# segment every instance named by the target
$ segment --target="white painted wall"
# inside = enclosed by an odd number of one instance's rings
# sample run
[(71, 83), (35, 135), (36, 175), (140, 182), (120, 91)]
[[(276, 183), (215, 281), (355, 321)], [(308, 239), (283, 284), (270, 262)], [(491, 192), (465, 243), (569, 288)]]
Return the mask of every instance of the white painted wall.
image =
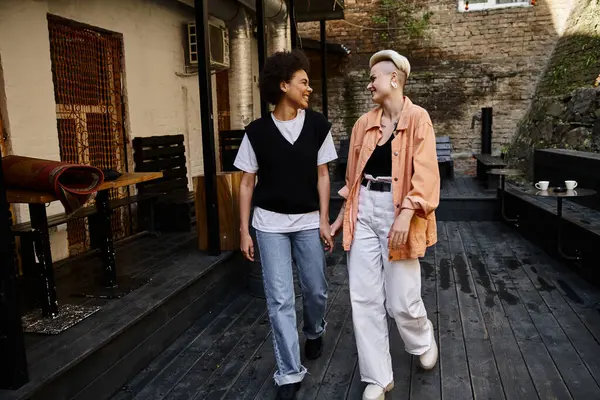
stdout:
[[(0, 103), (5, 108), (3, 122), (9, 134), (9, 144), (13, 154), (56, 160), (60, 160), (50, 56), (47, 13), (122, 34), (124, 43), (125, 100), (127, 116), (126, 129), (129, 138), (181, 133), (185, 134), (191, 190), (191, 177), (203, 172), (198, 81), (197, 75), (183, 76), (185, 59), (184, 54), (185, 39), (183, 25), (194, 18), (193, 9), (176, 1), (159, 0), (0, 0), (0, 66), (5, 84), (5, 97)], [(66, 231), (52, 234), (53, 258), (57, 260), (68, 256)], [(28, 220), (27, 208), (22, 206), (17, 209), (18, 220)], [(57, 201), (48, 210), (49, 214), (63, 211)], [(214, 112), (216, 116), (216, 97), (213, 97)], [(213, 92), (216, 85), (213, 75)]]

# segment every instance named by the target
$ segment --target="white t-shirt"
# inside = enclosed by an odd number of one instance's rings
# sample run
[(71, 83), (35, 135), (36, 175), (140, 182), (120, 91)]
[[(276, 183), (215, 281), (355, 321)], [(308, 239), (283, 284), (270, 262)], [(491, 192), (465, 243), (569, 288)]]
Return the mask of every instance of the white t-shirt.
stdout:
[[(265, 232), (276, 233), (286, 233), (319, 228), (319, 211), (302, 214), (282, 214), (255, 207), (252, 224), (255, 229)], [(298, 138), (302, 130), (306, 115), (304, 110), (298, 110), (297, 116), (293, 119), (288, 121), (280, 121), (271, 113), (274, 122), (279, 131), (286, 140), (293, 145)], [(256, 173), (259, 168), (255, 153), (249, 140), (245, 134), (234, 162), (234, 166), (243, 171), (250, 173)], [(329, 132), (319, 150), (317, 164), (322, 165), (337, 159), (337, 154), (331, 133)]]

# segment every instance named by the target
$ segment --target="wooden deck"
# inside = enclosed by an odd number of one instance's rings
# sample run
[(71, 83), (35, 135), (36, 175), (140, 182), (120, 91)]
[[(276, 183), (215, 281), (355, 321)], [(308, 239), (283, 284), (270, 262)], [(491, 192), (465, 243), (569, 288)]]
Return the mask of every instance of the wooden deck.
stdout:
[[(406, 354), (396, 329), (391, 328), (391, 346), (396, 387), (386, 399), (600, 399), (600, 293), (504, 225), (496, 222), (439, 222), (439, 242), (422, 261), (423, 297), (440, 346), (440, 360), (435, 370), (424, 372), (418, 369), (416, 359)], [(264, 300), (243, 293), (210, 315), (202, 315), (193, 325), (114, 396), (112, 400), (135, 399), (273, 399), (275, 394), (273, 351)], [(298, 399), (360, 399), (363, 385), (360, 381), (354, 340), (344, 254), (338, 251), (327, 259), (330, 285), (325, 351), (319, 360), (304, 362), (309, 372), (298, 395)], [(302, 314), (299, 300), (296, 309), (300, 328)]]
[(73, 296), (98, 280), (103, 272), (99, 255), (91, 254), (57, 263), (56, 277), (60, 305), (72, 304), (98, 306), (100, 310), (58, 335), (24, 334), (30, 381), (16, 391), (0, 390), (0, 399), (76, 399), (87, 400), (108, 398), (186, 330), (198, 315), (209, 315), (222, 308), (241, 293), (237, 268), (244, 269), (228, 251), (218, 256), (211, 256), (197, 249), (197, 236), (192, 232), (187, 233), (166, 233), (157, 238), (151, 235), (142, 236), (118, 243), (116, 251), (119, 279), (139, 279), (145, 283), (122, 298), (104, 299)]
[(496, 198), (496, 189), (486, 189), (483, 184), (476, 180), (474, 176), (457, 174), (453, 180), (444, 180), (440, 193), (440, 198), (442, 201), (448, 199), (482, 198)]

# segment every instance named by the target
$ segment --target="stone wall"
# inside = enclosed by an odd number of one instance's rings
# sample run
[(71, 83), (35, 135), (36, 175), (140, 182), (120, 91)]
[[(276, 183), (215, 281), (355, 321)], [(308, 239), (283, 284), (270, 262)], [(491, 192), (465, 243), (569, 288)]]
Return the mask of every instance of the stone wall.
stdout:
[[(329, 116), (334, 124), (334, 136), (337, 141), (348, 136), (356, 119), (374, 106), (366, 89), (368, 82), (368, 59), (376, 50), (392, 48), (407, 56), (411, 62), (413, 71), (406, 87), (406, 94), (416, 103), (426, 108), (431, 115), (437, 134), (451, 136), (456, 167), (460, 170), (473, 171), (472, 153), (481, 151), (481, 127), (477, 118), (482, 107), (494, 107), (493, 153), (497, 154), (513, 139), (518, 124), (530, 106), (537, 83), (564, 28), (574, 0), (554, 0), (538, 1), (536, 6), (505, 8), (484, 11), (464, 12), (458, 9), (456, 0), (423, 0), (409, 1), (373, 0), (346, 0), (345, 21), (327, 21), (328, 41), (347, 45), (352, 51), (350, 56), (330, 55), (328, 83)], [(315, 51), (308, 51), (314, 66), (311, 75), (315, 93), (315, 108), (319, 107), (320, 87), (319, 53)], [(302, 37), (319, 38), (318, 23), (302, 23), (299, 30)]]
[(532, 157), (534, 148), (565, 148), (585, 151), (600, 152), (600, 88), (593, 86), (600, 73), (600, 1), (592, 0), (578, 3), (568, 21), (566, 32), (560, 40), (537, 89), (531, 108), (520, 124), (518, 133), (508, 152), (509, 159), (512, 164), (531, 173)]

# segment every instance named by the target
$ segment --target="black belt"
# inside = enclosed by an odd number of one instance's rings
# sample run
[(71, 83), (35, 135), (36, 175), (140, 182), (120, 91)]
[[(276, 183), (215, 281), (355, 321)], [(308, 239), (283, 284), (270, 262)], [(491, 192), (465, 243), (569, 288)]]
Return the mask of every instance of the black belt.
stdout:
[(389, 182), (381, 182), (369, 181), (368, 179), (364, 178), (363, 178), (361, 182), (361, 185), (367, 187), (368, 184), (368, 190), (383, 192), (391, 192), (391, 183)]

